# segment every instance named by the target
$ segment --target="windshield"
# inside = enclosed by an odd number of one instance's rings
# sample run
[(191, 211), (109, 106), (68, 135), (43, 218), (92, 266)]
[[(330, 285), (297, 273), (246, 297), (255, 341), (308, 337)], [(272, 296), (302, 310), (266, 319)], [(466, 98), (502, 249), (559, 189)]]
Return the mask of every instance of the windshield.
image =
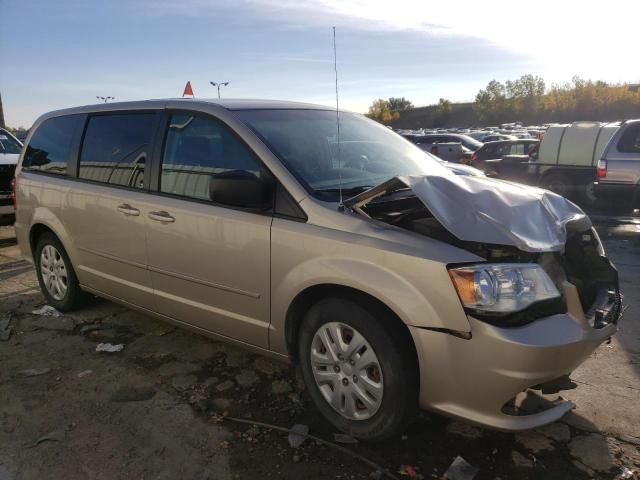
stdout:
[(248, 126), (254, 130), (274, 153), (311, 193), (325, 200), (337, 202), (341, 186), (345, 195), (349, 196), (400, 175), (448, 174), (447, 170), (431, 155), (423, 151), (382, 125), (359, 115), (340, 112), (340, 141), (338, 146), (336, 111), (318, 110), (285, 109), (281, 110), (244, 110), (235, 112)]
[(3, 130), (0, 129), (0, 153), (7, 154), (19, 154), (21, 150), (22, 146), (19, 142), (12, 137)]

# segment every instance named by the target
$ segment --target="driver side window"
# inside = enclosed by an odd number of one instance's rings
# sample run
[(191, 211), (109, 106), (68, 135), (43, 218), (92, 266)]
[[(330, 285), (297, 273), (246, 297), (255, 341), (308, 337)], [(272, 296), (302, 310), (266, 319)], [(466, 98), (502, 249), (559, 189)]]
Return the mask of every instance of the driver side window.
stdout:
[(172, 114), (170, 120), (163, 151), (160, 192), (202, 200), (210, 200), (209, 184), (213, 175), (228, 171), (242, 171), (260, 178), (260, 165), (252, 152), (239, 139), (232, 131), (221, 122), (212, 118), (185, 114)]

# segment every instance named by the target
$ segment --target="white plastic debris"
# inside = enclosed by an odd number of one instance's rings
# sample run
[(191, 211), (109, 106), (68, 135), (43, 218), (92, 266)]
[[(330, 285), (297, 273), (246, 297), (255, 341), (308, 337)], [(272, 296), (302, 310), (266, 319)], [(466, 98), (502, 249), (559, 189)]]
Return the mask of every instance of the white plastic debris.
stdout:
[(76, 376), (78, 377), (76, 378), (82, 378), (86, 376), (91, 374), (92, 372), (92, 370), (90, 369), (79, 372)]
[(289, 444), (293, 448), (298, 448), (303, 444), (307, 437), (309, 430), (309, 426), (302, 424), (295, 424), (290, 430), (288, 437)]
[(619, 478), (622, 480), (626, 480), (631, 479), (634, 477), (635, 471), (630, 469), (626, 467), (623, 467)]
[(49, 305), (45, 305), (40, 308), (32, 311), (31, 313), (35, 315), (37, 315), (53, 317), (57, 318), (62, 316), (62, 313), (57, 310), (53, 307)]
[(444, 478), (448, 480), (472, 480), (475, 476), (478, 473), (479, 469), (470, 464), (460, 456), (457, 456), (444, 474)]
[(110, 353), (119, 352), (123, 350), (124, 346), (123, 344), (118, 344), (116, 345), (108, 343), (99, 343), (96, 347), (96, 352), (103, 352)]

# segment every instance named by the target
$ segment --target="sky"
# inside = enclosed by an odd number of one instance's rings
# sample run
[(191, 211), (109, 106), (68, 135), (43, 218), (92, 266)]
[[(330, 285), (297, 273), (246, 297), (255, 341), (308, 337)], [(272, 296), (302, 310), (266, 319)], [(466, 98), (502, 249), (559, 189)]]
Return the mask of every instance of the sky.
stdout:
[(96, 103), (96, 96), (113, 96), (120, 101), (181, 96), (186, 80), (191, 82), (196, 97), (216, 97), (217, 91), (208, 82), (231, 82), (222, 89), (222, 97), (281, 99), (335, 105), (332, 26), (337, 28), (337, 59), (341, 108), (364, 113), (375, 98), (406, 97), (417, 106), (436, 103), (441, 96), (455, 102), (470, 101), (492, 78), (503, 82), (529, 73), (543, 77), (548, 84), (568, 82), (574, 75), (613, 82), (640, 82), (640, 66), (637, 35), (640, 1), (614, 0), (602, 3), (567, 0), (537, 0), (532, 2), (459, 0), (455, 2), (411, 0), (0, 0), (0, 87), (7, 125), (29, 127), (40, 114), (56, 109)]

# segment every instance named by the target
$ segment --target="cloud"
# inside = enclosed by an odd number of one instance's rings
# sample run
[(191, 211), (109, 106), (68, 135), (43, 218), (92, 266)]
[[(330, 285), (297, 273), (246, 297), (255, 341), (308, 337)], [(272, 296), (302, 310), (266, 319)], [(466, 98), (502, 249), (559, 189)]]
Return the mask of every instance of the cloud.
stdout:
[(153, 4), (156, 12), (186, 15), (216, 15), (223, 11), (233, 11), (238, 21), (269, 21), (287, 29), (328, 28), (335, 24), (339, 29), (384, 33), (406, 32), (442, 36), (466, 37), (471, 41), (479, 39), (529, 58), (539, 60), (548, 68), (564, 75), (577, 73), (586, 76), (598, 76), (609, 79), (629, 76), (633, 70), (629, 53), (637, 42), (637, 20), (640, 16), (640, 0), (612, 0), (604, 8), (589, 2), (571, 0), (539, 0), (530, 4), (501, 0), (486, 3), (475, 0), (462, 0), (455, 2), (429, 2), (422, 0), (183, 0), (155, 0)]

